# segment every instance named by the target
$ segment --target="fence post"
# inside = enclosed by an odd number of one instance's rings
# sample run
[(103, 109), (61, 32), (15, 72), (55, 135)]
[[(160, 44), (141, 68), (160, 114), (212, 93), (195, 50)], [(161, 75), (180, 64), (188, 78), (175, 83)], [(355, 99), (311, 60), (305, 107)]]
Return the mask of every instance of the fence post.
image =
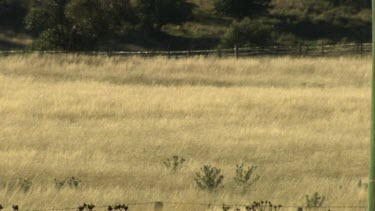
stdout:
[(164, 203), (159, 201), (158, 201), (154, 203), (154, 211), (162, 211), (164, 206)]
[(236, 44), (234, 47), (234, 51), (235, 57), (237, 60), (239, 56), (238, 48)]

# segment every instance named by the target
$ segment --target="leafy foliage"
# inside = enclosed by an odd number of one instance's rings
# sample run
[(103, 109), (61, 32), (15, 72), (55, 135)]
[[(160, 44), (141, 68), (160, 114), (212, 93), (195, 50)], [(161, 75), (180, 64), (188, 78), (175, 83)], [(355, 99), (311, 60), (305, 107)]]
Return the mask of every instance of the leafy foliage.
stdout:
[(253, 20), (249, 18), (246, 18), (241, 21), (237, 22), (237, 21), (232, 24), (228, 29), (222, 38), (221, 43), (225, 46), (231, 47), (235, 45), (247, 46), (258, 45), (268, 45), (273, 42), (274, 26), (262, 19)]
[(215, 0), (214, 3), (215, 10), (220, 14), (221, 14), (237, 18), (237, 19), (241, 19), (245, 17), (253, 17), (261, 15), (267, 14), (271, 0)]
[(213, 192), (223, 187), (222, 185), (221, 187), (222, 181), (223, 183), (224, 176), (220, 174), (221, 170), (215, 167), (211, 167), (210, 165), (205, 165), (201, 168), (201, 172), (196, 173), (196, 176), (195, 181), (199, 188), (206, 191), (211, 192)]
[(37, 39), (33, 46), (35, 49), (44, 50), (52, 49), (65, 50), (88, 50), (93, 49), (98, 41), (103, 38), (110, 28), (115, 28), (124, 18), (123, 13), (128, 7), (128, 1), (124, 1), (120, 2), (112, 0), (111, 4), (104, 0), (55, 0), (42, 2), (36, 0), (25, 19), (25, 25), (27, 29), (38, 35)]
[(144, 28), (155, 32), (159, 32), (164, 25), (170, 23), (178, 24), (186, 21), (192, 16), (193, 4), (189, 3), (185, 0), (138, 0), (137, 7), (138, 15)]
[(118, 31), (124, 25), (135, 21), (136, 19), (135, 17), (136, 15), (133, 10), (130, 0), (103, 0), (101, 1), (105, 1), (102, 5), (104, 12), (106, 22), (107, 21), (109, 29), (114, 32)]
[[(0, 0), (0, 26), (3, 30), (0, 33), (16, 32), (23, 32), (26, 28), (35, 39), (32, 48), (38, 50), (93, 50), (103, 47), (103, 43), (128, 42), (147, 48), (186, 48), (197, 45), (211, 47), (217, 47), (218, 41), (225, 46), (241, 45), (257, 45), (280, 44), (291, 45), (303, 42), (308, 43), (367, 42), (371, 41), (371, 0), (288, 0), (288, 2), (267, 0), (214, 0), (204, 4), (214, 6), (214, 12), (221, 17), (212, 14), (206, 7), (195, 11), (195, 5), (189, 0)], [(227, 33), (216, 32), (211, 35), (203, 35), (202, 33), (213, 28), (227, 26), (233, 19), (237, 20), (228, 27)], [(211, 25), (202, 31), (195, 28), (196, 22)], [(175, 26), (163, 27), (169, 24), (180, 24), (192, 20), (193, 21), (183, 27)], [(159, 32), (168, 32), (164, 34)]]

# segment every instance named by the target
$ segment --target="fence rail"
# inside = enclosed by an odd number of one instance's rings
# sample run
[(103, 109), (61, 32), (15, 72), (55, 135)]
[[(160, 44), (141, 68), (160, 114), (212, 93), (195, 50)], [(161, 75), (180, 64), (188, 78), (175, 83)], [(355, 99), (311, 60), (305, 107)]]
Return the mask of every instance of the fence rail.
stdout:
[(179, 58), (195, 56), (206, 56), (229, 57), (233, 57), (237, 58), (241, 57), (258, 56), (299, 56), (303, 57), (326, 56), (333, 56), (356, 55), (361, 56), (370, 54), (372, 49), (372, 43), (350, 43), (348, 44), (326, 45), (306, 45), (284, 46), (266, 46), (240, 47), (234, 46), (233, 48), (217, 49), (172, 51), (0, 51), (0, 56), (18, 55), (27, 54), (69, 54), (92, 55), (119, 56), (142, 56), (146, 57), (161, 56), (171, 58)]
[(245, 211), (281, 211), (285, 210), (298, 211), (322, 211), (345, 210), (365, 210), (368, 208), (365, 206), (349, 206), (344, 205), (340, 206), (326, 206), (314, 207), (292, 206), (273, 205), (269, 202), (265, 201), (257, 202), (250, 203), (249, 205), (243, 204), (220, 204), (185, 202), (168, 202), (157, 201), (153, 202), (139, 202), (110, 205), (101, 205), (87, 204), (85, 203), (76, 207), (59, 208), (37, 209), (29, 209), (14, 205), (7, 207), (0, 206), (0, 211), (100, 211), (98, 210), (107, 211), (120, 211), (143, 210), (157, 211), (170, 210), (171, 206), (175, 209), (182, 206), (189, 207), (189, 210), (206, 210), (229, 211), (233, 210), (238, 211), (244, 210)]

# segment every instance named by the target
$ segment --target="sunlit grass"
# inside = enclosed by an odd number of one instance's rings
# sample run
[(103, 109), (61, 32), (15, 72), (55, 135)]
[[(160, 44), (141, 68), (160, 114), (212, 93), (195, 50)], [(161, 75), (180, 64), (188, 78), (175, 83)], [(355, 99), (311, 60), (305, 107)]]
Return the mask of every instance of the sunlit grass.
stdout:
[[(266, 200), (285, 205), (305, 205), (305, 195), (317, 192), (327, 197), (326, 205), (366, 205), (366, 190), (357, 183), (368, 175), (368, 165), (371, 62), (369, 58), (277, 58), (233, 59), (195, 58), (177, 60), (160, 58), (146, 59), (138, 58), (66, 56), (34, 56), (16, 56), (0, 58), (0, 202), (8, 206), (15, 203), (28, 208), (74, 207), (87, 201), (98, 204), (127, 203), (138, 201), (180, 201), (187, 202), (244, 204), (256, 200)], [(194, 183), (194, 176), (203, 164), (210, 164), (223, 170), (225, 187), (217, 193), (211, 194), (199, 191)], [(261, 177), (254, 190), (246, 195), (241, 195), (233, 180), (236, 164), (242, 162), (259, 166), (257, 172)], [(163, 161), (174, 154), (184, 157), (187, 161), (184, 168), (177, 175), (172, 175), (164, 168)], [(63, 179), (72, 176), (79, 177), (83, 182), (79, 189), (64, 188), (58, 192), (54, 187), (54, 178)], [(32, 182), (31, 190), (25, 193), (16, 186), (17, 178), (30, 178)]]

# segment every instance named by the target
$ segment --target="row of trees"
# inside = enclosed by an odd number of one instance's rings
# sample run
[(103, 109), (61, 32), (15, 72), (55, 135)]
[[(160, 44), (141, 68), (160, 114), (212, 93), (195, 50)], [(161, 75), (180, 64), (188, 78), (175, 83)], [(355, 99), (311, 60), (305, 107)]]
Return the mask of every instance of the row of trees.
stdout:
[[(187, 0), (0, 0), (0, 26), (8, 25), (21, 26), (36, 37), (32, 48), (44, 50), (49, 49), (72, 50), (88, 50), (95, 49), (98, 42), (116, 34), (121, 34), (130, 28), (152, 36), (160, 34), (164, 25), (169, 24), (179, 24), (194, 19), (194, 10), (196, 6)], [(351, 20), (352, 15), (371, 7), (370, 0), (288, 0), (287, 6), (276, 10), (279, 5), (277, 0), (212, 0), (215, 12), (219, 16), (233, 17), (233, 23), (221, 38), (221, 45), (227, 45), (238, 44), (245, 45), (277, 43), (285, 37), (292, 37), (297, 35), (306, 36), (301, 31), (313, 29), (312, 34), (320, 29), (331, 29), (339, 32), (354, 28), (354, 32), (365, 31), (357, 37), (366, 36), (369, 21), (364, 20), (365, 26), (357, 21), (364, 17), (360, 15)]]
[[(33, 48), (42, 50), (51, 49), (74, 50), (91, 49), (95, 48), (97, 42), (105, 38), (110, 34), (114, 34), (124, 29), (128, 25), (135, 25), (144, 32), (151, 34), (155, 34), (159, 33), (164, 25), (169, 23), (178, 24), (186, 21), (192, 18), (195, 5), (185, 0), (137, 0), (134, 5), (128, 0), (0, 0), (0, 19), (4, 19), (8, 17), (17, 17), (17, 23), (22, 22), (27, 30), (33, 34), (36, 38), (33, 44)], [(270, 0), (215, 0), (214, 3), (216, 14), (233, 17), (239, 20), (245, 17), (256, 17), (260, 15), (266, 15), (269, 8)], [(249, 28), (249, 30), (256, 35), (248, 37), (248, 40), (255, 38), (252, 42), (258, 42), (260, 34), (264, 33), (264, 29), (255, 27)], [(12, 23), (18, 25), (13, 18)], [(233, 39), (238, 39), (235, 35)], [(228, 44), (231, 42), (222, 42)], [(242, 26), (238, 24), (234, 26)], [(253, 29), (257, 30), (252, 32)]]
[(106, 37), (123, 29), (127, 25), (136, 24), (148, 33), (157, 33), (161, 31), (162, 26), (168, 23), (180, 23), (189, 19), (192, 14), (193, 5), (188, 3), (184, 0), (138, 0), (135, 8), (129, 0), (35, 0), (31, 2), (29, 11), (25, 18), (25, 27), (37, 36), (33, 46), (38, 49), (55, 49), (72, 50), (93, 49), (98, 41)]

